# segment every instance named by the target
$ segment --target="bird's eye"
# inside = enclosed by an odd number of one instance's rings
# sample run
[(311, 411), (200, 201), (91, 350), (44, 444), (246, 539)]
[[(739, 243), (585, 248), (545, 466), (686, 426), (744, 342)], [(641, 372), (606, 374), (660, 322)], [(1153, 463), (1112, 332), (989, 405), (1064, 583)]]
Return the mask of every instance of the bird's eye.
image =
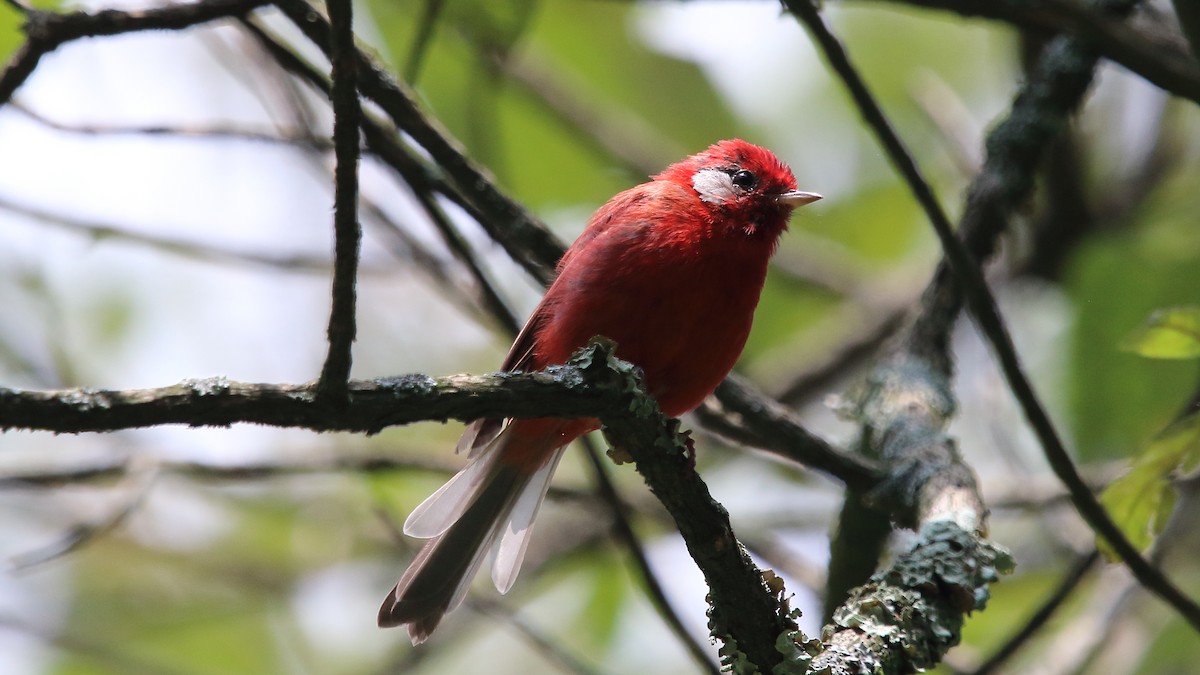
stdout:
[(745, 190), (751, 190), (757, 185), (757, 178), (753, 172), (744, 169), (739, 170), (732, 174), (731, 180), (734, 185)]

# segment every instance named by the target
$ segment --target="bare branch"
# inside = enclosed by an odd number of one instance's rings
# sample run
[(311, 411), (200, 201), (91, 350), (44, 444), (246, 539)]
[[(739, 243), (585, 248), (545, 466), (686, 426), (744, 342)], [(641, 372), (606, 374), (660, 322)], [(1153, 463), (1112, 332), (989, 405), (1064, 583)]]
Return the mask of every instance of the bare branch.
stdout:
[[(423, 113), (415, 103), (415, 96), (405, 86), (394, 79), (360, 50), (356, 50), (361, 93), (378, 104), (397, 125), (428, 152), (455, 185), (456, 191), (483, 214), (479, 221), (492, 238), (503, 246), (510, 256), (543, 284), (553, 278), (553, 268), (563, 251), (563, 245), (521, 205), (500, 191), (489, 174), (473, 162), (449, 134)], [(288, 17), (316, 46), (329, 55), (330, 25), (303, 0), (279, 0), (276, 4)]]
[(116, 507), (103, 514), (72, 526), (57, 540), (51, 543), (12, 557), (10, 561), (13, 570), (21, 571), (51, 561), (78, 550), (90, 542), (112, 531), (128, 519), (142, 503), (154, 484), (157, 474), (152, 468), (141, 472), (126, 474), (127, 484), (124, 488), (127, 492)]
[[(326, 258), (301, 255), (283, 255), (226, 249), (199, 242), (147, 234), (113, 224), (98, 221), (78, 219), (15, 201), (0, 193), (0, 210), (23, 215), (53, 227), (97, 240), (116, 240), (153, 248), (177, 256), (210, 262), (233, 262), (261, 266), (284, 271), (303, 273), (328, 273), (332, 263)], [(371, 269), (370, 273), (385, 273), (380, 269)]]
[(522, 620), (512, 611), (498, 602), (473, 598), (467, 600), (467, 606), (479, 613), (497, 620), (513, 628), (534, 649), (541, 654), (549, 661), (558, 665), (561, 670), (578, 675), (600, 675), (597, 671), (569, 652), (561, 645), (554, 641), (540, 630)]
[(202, 0), (197, 2), (184, 3), (129, 12), (109, 9), (91, 13), (82, 11), (58, 13), (27, 9), (24, 30), (28, 38), (0, 74), (0, 106), (8, 103), (14, 93), (35, 70), (42, 57), (68, 42), (82, 38), (106, 36), (148, 30), (179, 30), (218, 19), (244, 15), (266, 4), (270, 0)]
[(801, 425), (792, 411), (782, 404), (764, 395), (745, 379), (731, 374), (714, 393), (720, 409), (709, 404), (698, 411), (699, 416), (718, 433), (730, 435), (730, 431), (740, 441), (835, 477), (848, 485), (866, 489), (877, 485), (882, 475), (878, 466), (868, 459), (839, 449), (809, 432)]
[(358, 98), (357, 69), (352, 21), (352, 4), (350, 0), (329, 0), (328, 6), (332, 28), (330, 42), (332, 69), (331, 97), (334, 116), (334, 140), (336, 161), (334, 218), (335, 254), (331, 309), (327, 332), (329, 348), (318, 384), (318, 397), (322, 402), (338, 406), (345, 406), (348, 395), (347, 387), (352, 361), (352, 347), (356, 334), (356, 288), (362, 233), (358, 218), (358, 172), (361, 110)]
[(10, 108), (46, 127), (61, 132), (91, 136), (168, 136), (174, 138), (190, 138), (200, 140), (231, 140), (286, 145), (318, 150), (332, 150), (333, 144), (326, 138), (322, 138), (300, 129), (277, 129), (270, 131), (239, 125), (187, 126), (161, 124), (138, 126), (103, 124), (69, 124), (52, 119), (15, 100), (9, 103)]

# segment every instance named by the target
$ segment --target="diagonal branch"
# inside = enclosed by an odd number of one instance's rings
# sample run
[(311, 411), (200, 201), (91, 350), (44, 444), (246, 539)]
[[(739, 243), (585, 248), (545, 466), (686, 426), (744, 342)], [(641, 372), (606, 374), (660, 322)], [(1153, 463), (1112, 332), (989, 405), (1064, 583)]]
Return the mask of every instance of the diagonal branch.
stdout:
[(678, 614), (671, 605), (662, 586), (652, 568), (639, 539), (633, 529), (629, 516), (629, 505), (622, 499), (608, 475), (608, 470), (589, 437), (579, 439), (584, 446), (585, 454), (594, 476), (599, 496), (610, 508), (613, 518), (612, 530), (616, 539), (627, 548), (637, 571), (646, 587), (646, 593), (668, 627), (692, 657), (699, 668), (713, 675), (718, 675), (719, 669), (713, 664), (704, 648), (691, 637)]
[[(1013, 106), (1009, 117), (988, 136), (988, 162), (969, 190), (959, 239), (940, 210), (925, 208), (946, 255), (923, 301), (922, 313), (908, 335), (907, 352), (935, 370), (921, 376), (933, 378), (934, 390), (945, 390), (950, 366), (947, 343), (949, 329), (965, 297), (981, 331), (992, 347), (1008, 384), (1039, 440), (1051, 467), (1067, 487), (1078, 510), (1097, 534), (1108, 541), (1142, 584), (1173, 607), (1200, 631), (1200, 607), (1143, 558), (1113, 522), (1079, 474), (1053, 424), (1029, 383), (992, 295), (975, 260), (989, 257), (1013, 210), (1026, 199), (1033, 187), (1032, 176), (1046, 146), (1061, 130), (1089, 88), (1099, 56), (1085, 39), (1066, 36), (1053, 39)], [(810, 26), (835, 69), (849, 87), (858, 106), (923, 205), (933, 197), (912, 180), (917, 167), (814, 7), (801, 0), (785, 0), (785, 4)], [(1136, 3), (1130, 0), (1112, 0), (1097, 3), (1102, 10), (1118, 17), (1128, 13)], [(953, 411), (953, 399), (946, 390), (949, 407), (939, 414), (942, 425)]]
[(987, 675), (996, 671), (1023, 646), (1038, 634), (1097, 565), (1100, 559), (1099, 550), (1093, 549), (1088, 553), (1077, 557), (1066, 574), (1061, 578), (1055, 588), (1043, 601), (1031, 617), (990, 656), (971, 673), (971, 675)]
[[(503, 246), (510, 256), (541, 282), (546, 283), (553, 277), (554, 264), (562, 254), (562, 244), (520, 204), (499, 190), (488, 172), (474, 163), (448, 133), (423, 113), (415, 103), (415, 95), (359, 50), (355, 50), (358, 61), (359, 86), (362, 94), (376, 103), (401, 129), (426, 150), (462, 195), (485, 215), (479, 221), (492, 238)], [(317, 47), (330, 57), (330, 24), (304, 0), (277, 0), (276, 5)]]

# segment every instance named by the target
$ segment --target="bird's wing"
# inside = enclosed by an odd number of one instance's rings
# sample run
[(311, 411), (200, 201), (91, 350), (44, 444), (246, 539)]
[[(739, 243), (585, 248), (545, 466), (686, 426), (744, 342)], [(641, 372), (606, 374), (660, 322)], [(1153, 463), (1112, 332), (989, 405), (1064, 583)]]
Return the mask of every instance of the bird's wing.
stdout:
[[(595, 213), (584, 230), (558, 262), (556, 269), (560, 276), (576, 257), (598, 238), (621, 223), (627, 226), (632, 222), (644, 223), (649, 219), (641, 212), (659, 191), (671, 189), (675, 186), (652, 183), (637, 186), (617, 195)], [(554, 296), (553, 285), (532, 314), (514, 341), (500, 369), (501, 372), (538, 370), (550, 364), (539, 362), (536, 353), (536, 344), (539, 332), (552, 309), (546, 299)], [(469, 457), (474, 457), (500, 434), (507, 420), (499, 418), (478, 419), (467, 426), (456, 447), (456, 453), (466, 452)]]
[[(535, 310), (516, 338), (500, 368), (500, 372), (508, 372), (537, 369), (534, 363), (536, 338), (539, 326), (542, 322), (545, 302), (543, 301)], [(468, 452), (468, 457), (474, 457), (498, 436), (503, 429), (506, 420), (501, 418), (482, 418), (469, 424), (460, 438), (456, 447), (456, 453)]]

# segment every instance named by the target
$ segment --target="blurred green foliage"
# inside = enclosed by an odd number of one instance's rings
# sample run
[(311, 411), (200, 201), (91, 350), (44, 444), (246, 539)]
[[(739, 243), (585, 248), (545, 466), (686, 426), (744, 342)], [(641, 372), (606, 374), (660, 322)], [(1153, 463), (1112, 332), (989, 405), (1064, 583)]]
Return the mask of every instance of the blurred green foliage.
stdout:
[(1197, 368), (1186, 362), (1149, 360), (1120, 348), (1124, 340), (1154, 309), (1195, 302), (1200, 284), (1200, 265), (1186, 255), (1192, 223), (1152, 221), (1147, 225), (1093, 239), (1080, 249), (1067, 285), (1077, 314), (1069, 357), (1071, 361), (1070, 396), (1079, 457), (1088, 460), (1129, 456), (1177, 414), (1196, 384)]

